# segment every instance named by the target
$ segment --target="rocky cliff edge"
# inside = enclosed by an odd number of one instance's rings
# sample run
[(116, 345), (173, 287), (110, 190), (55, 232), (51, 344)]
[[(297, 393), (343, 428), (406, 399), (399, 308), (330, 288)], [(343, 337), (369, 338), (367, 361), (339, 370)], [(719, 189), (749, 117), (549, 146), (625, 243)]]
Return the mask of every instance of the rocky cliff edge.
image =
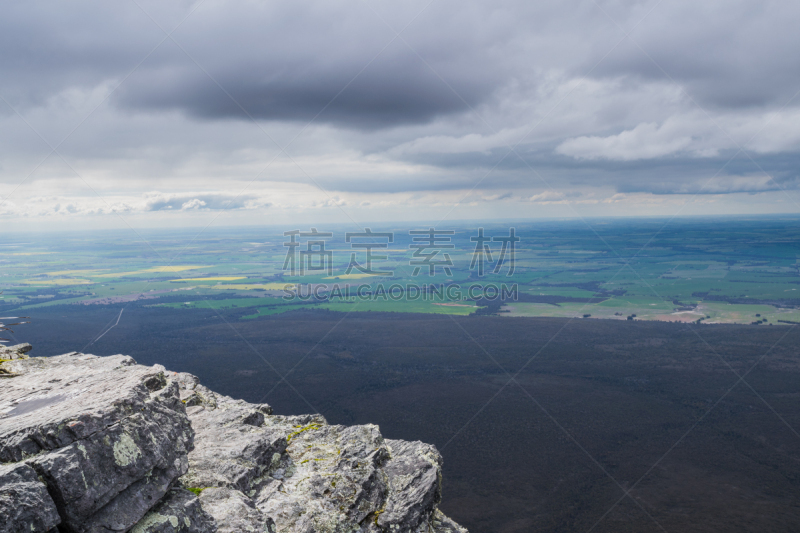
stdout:
[(190, 374), (170, 372), (160, 365), (146, 367), (123, 355), (100, 357), (78, 353), (44, 358), (27, 358), (28, 344), (0, 349), (0, 533), (58, 532), (75, 533), (209, 533), (214, 532), (313, 533), (466, 533), (465, 529), (440, 513), (442, 458), (434, 446), (423, 443), (384, 439), (376, 425), (349, 426), (329, 425), (321, 415), (279, 416), (266, 404), (252, 404), (213, 393)]

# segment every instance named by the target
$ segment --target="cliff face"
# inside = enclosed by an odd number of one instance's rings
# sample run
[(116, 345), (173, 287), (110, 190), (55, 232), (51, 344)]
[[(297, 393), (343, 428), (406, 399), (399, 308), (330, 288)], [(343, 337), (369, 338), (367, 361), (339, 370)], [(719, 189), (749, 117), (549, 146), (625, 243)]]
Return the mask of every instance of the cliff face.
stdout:
[(103, 533), (115, 532), (158, 533), (264, 532), (467, 533), (438, 510), (441, 494), (441, 456), (433, 446), (422, 443), (383, 439), (377, 426), (330, 426), (321, 415), (279, 416), (266, 404), (252, 404), (213, 393), (190, 374), (170, 372), (160, 366), (146, 367), (123, 355), (100, 357), (76, 353), (47, 358), (25, 358), (26, 344), (0, 352), (0, 459), (0, 533), (34, 532)]

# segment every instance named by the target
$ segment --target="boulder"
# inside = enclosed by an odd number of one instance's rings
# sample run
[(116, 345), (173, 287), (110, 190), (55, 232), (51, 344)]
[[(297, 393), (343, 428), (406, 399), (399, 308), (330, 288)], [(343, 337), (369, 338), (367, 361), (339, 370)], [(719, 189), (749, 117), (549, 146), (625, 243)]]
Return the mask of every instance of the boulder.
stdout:
[(45, 484), (40, 481), (35, 472), (30, 466), (23, 463), (18, 463), (7, 465), (0, 465), (0, 520), (0, 533), (46, 532), (56, 527), (61, 521), (54, 503), (48, 493)]
[(407, 531), (412, 531), (421, 524), (430, 522), (441, 500), (441, 473), (442, 457), (434, 446), (417, 441), (385, 440), (391, 454), (391, 458), (384, 467), (389, 483), (389, 494), (382, 512), (377, 518), (376, 524), (385, 529)]
[(178, 384), (165, 378), (163, 368), (136, 365), (132, 358), (124, 356), (97, 357), (79, 354), (9, 361), (2, 365), (16, 376), (5, 380), (0, 393), (0, 463), (26, 461), (45, 483), (62, 519), (62, 527), (78, 533), (126, 531), (139, 521), (167, 492), (178, 477), (188, 470), (188, 453), (193, 445), (193, 431), (180, 398)]
[(28, 357), (27, 353), (32, 349), (32, 345), (27, 343), (23, 343), (18, 345), (8, 346), (0, 345), (0, 360), (6, 360), (27, 359)]

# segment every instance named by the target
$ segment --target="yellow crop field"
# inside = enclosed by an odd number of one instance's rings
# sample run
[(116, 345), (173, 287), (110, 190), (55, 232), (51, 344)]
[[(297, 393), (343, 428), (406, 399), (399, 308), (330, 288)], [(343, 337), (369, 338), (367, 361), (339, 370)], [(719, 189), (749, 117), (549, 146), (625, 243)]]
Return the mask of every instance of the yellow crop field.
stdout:
[(177, 265), (175, 266), (166, 266), (154, 267), (147, 269), (143, 270), (143, 272), (180, 272), (188, 270), (192, 270), (204, 268), (209, 268), (214, 265)]
[(7, 255), (16, 256), (23, 256), (40, 255), (51, 254), (56, 252), (14, 252)]
[(67, 278), (61, 278), (59, 279), (37, 280), (29, 280), (23, 281), (24, 284), (31, 285), (57, 286), (78, 285), (82, 285), (94, 283), (92, 281), (83, 279)]
[(100, 270), (65, 270), (61, 271), (47, 272), (45, 274), (49, 276), (61, 276), (82, 275), (91, 275), (96, 272), (100, 272)]
[(347, 274), (336, 276), (329, 276), (322, 279), (334, 279), (347, 280), (367, 278), (376, 277), (380, 277), (380, 275), (363, 273), (356, 274)]
[(188, 270), (213, 267), (215, 265), (179, 265), (177, 266), (168, 266), (154, 267), (146, 269), (134, 271), (109, 273), (97, 275), (96, 277), (105, 278), (109, 278), (148, 273), (176, 273)]
[(210, 287), (211, 289), (228, 290), (253, 290), (257, 289), (272, 290), (282, 290), (291, 288), (295, 286), (295, 284), (279, 283), (265, 283), (263, 284), (243, 284), (229, 285), (221, 284)]
[(170, 281), (233, 281), (247, 278), (244, 276), (221, 276), (219, 277), (193, 278), (183, 278), (172, 280)]

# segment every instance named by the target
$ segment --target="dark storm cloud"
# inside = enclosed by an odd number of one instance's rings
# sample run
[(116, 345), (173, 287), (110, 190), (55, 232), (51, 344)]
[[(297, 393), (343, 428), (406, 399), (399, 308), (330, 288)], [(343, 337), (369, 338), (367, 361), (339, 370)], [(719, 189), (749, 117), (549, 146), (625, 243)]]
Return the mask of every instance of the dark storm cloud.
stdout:
[[(646, 1), (637, 9), (631, 9), (633, 2), (618, 4), (616, 11), (610, 3), (602, 3), (609, 16), (620, 24), (619, 33), (633, 28), (631, 35), (633, 46), (621, 46), (597, 65), (597, 75), (630, 75), (650, 80), (666, 81), (675, 80), (684, 85), (691, 96), (701, 105), (735, 108), (787, 103), (800, 89), (800, 64), (795, 57), (800, 45), (800, 34), (796, 30), (800, 21), (800, 2), (762, 2), (746, 0), (713, 1), (703, 2), (663, 2), (639, 25), (633, 26), (651, 7)], [(600, 48), (587, 58), (586, 66), (595, 65), (606, 51)]]
[(486, 99), (507, 77), (497, 52), (489, 46), (503, 41), (502, 36), (485, 35), (466, 26), (461, 33), (454, 26), (463, 19), (456, 13), (450, 21), (435, 21), (442, 13), (431, 13), (416, 25), (428, 30), (438, 22), (443, 33), (432, 39), (426, 32), (420, 35), (410, 31), (397, 39), (387, 23), (399, 31), (410, 15), (421, 11), (425, 3), (409, 3), (401, 16), (374, 13), (364, 3), (306, 3), (205, 5), (174, 35), (181, 48), (169, 42), (120, 90), (119, 101), (127, 107), (145, 109), (179, 109), (199, 118), (247, 118), (248, 114), (258, 119), (308, 121), (319, 114), (318, 121), (349, 127), (374, 128), (429, 121), (434, 117), (464, 110)]
[[(800, 3), (765, 3), (748, 0), (711, 0), (699, 6), (696, 2), (562, 2), (532, 6), (520, 0), (511, 0), (494, 4), (445, 2), (424, 10), (426, 2), (408, 3), (398, 11), (374, 12), (363, 3), (253, 4), (217, 4), (201, 7), (174, 37), (250, 114), (258, 118), (306, 121), (322, 111), (319, 121), (348, 126), (369, 128), (430, 121), (433, 117), (467, 111), (520, 78), (540, 85), (542, 70), (556, 69), (577, 77), (596, 66), (592, 73), (595, 78), (619, 77), (681, 84), (702, 106), (739, 107), (783, 104), (800, 89), (800, 66), (792, 52), (800, 48)], [(243, 117), (243, 112), (210, 78), (170, 42), (122, 89), (121, 102), (132, 107), (181, 109), (200, 118)], [(413, 16), (421, 12), (401, 38), (394, 39), (392, 28), (399, 31)], [(632, 38), (613, 48), (628, 27), (634, 27)]]
[(338, 186), (338, 190), (389, 193), (412, 190), (421, 191), (474, 189), (480, 191), (507, 189), (519, 192), (528, 189), (585, 189), (608, 186), (621, 193), (684, 194), (706, 194), (749, 193), (800, 189), (800, 154), (747, 155), (728, 149), (713, 157), (699, 159), (695, 157), (677, 157), (622, 162), (605, 160), (587, 161), (552, 155), (552, 145), (540, 146), (528, 146), (522, 145), (509, 155), (509, 147), (498, 148), (484, 153), (423, 155), (413, 158), (414, 163), (422, 163), (448, 171), (435, 176), (422, 176), (401, 180), (354, 180), (343, 178), (323, 182), (326, 187)]
[[(133, 3), (90, 2), (78, 0), (69, 4), (37, 1), (18, 1), (4, 2), (0, 8), (0, 89), (4, 98), (12, 104), (23, 108), (42, 104), (49, 98), (70, 87), (90, 88), (109, 79), (122, 76), (133, 68), (159, 41), (161, 33)], [(2, 113), (8, 113), (7, 107), (2, 105)]]
[[(706, 105), (745, 106), (783, 102), (800, 88), (800, 65), (792, 52), (800, 47), (800, 4), (746, 1), (672, 2), (563, 2), (533, 5), (517, 0), (489, 5), (441, 2), (425, 9), (426, 2), (406, 3), (401, 7), (377, 5), (378, 14), (361, 2), (224, 3), (205, 0), (172, 35), (180, 47), (166, 40), (120, 88), (113, 99), (129, 109), (178, 109), (200, 118), (247, 118), (240, 105), (256, 118), (306, 121), (323, 111), (318, 120), (346, 126), (371, 128), (429, 121), (438, 116), (467, 111), (519, 77), (536, 78), (540, 70), (554, 68), (579, 76), (594, 66), (593, 75), (665, 80), (663, 69)], [(141, 2), (144, 12), (134, 3), (76, 2), (68, 5), (43, 2), (13, 2), (5, 4), (0, 22), (0, 64), (7, 75), (0, 84), (6, 97), (39, 102), (68, 86), (90, 86), (106, 79), (123, 77), (165, 37), (159, 26), (170, 32), (196, 4)], [(627, 30), (643, 18), (631, 35), (648, 55), (628, 41), (601, 60)], [(401, 30), (418, 13), (418, 18), (393, 42), (393, 30)], [(231, 94), (238, 104), (228, 97), (216, 82)]]
[[(200, 119), (227, 118), (308, 121), (316, 117), (319, 122), (369, 129), (405, 124), (423, 123), (442, 115), (465, 110), (468, 106), (418, 61), (406, 59), (377, 63), (359, 75), (360, 66), (354, 63), (342, 64), (309, 72), (291, 72), (286, 68), (259, 61), (254, 65), (242, 65), (239, 69), (211, 70), (211, 75), (226, 89), (227, 94), (203, 72), (190, 72), (180, 77), (162, 77), (158, 71), (142, 75), (121, 90), (120, 102), (130, 109), (181, 109)], [(475, 105), (492, 92), (492, 84), (483, 80), (466, 78), (455, 83), (459, 94), (471, 105)], [(282, 75), (269, 74), (280, 70)]]
[[(206, 0), (172, 35), (178, 45), (168, 40), (156, 48), (115, 93), (112, 100), (131, 111), (177, 109), (202, 119), (232, 118), (247, 119), (247, 113), (259, 119), (308, 121), (322, 111), (318, 121), (353, 127), (371, 128), (429, 121), (436, 116), (461, 111), (482, 101), (507, 78), (494, 46), (504, 38), (471, 28), (475, 22), (457, 14), (444, 21), (440, 12), (417, 24), (417, 30), (437, 26), (441, 34), (433, 37), (408, 31), (398, 40), (387, 23), (398, 30), (426, 5), (410, 3), (403, 14), (375, 13), (362, 3), (222, 3)], [(191, 4), (165, 6), (159, 3), (141, 2), (146, 14), (130, 1), (117, 4), (90, 2), (66, 5), (18, 2), (0, 10), (0, 65), (8, 75), (0, 83), (4, 95), (20, 105), (38, 105), (69, 86), (90, 87), (105, 80), (125, 77), (165, 36), (160, 27), (170, 32), (192, 8)], [(413, 52), (402, 39), (414, 46)]]

